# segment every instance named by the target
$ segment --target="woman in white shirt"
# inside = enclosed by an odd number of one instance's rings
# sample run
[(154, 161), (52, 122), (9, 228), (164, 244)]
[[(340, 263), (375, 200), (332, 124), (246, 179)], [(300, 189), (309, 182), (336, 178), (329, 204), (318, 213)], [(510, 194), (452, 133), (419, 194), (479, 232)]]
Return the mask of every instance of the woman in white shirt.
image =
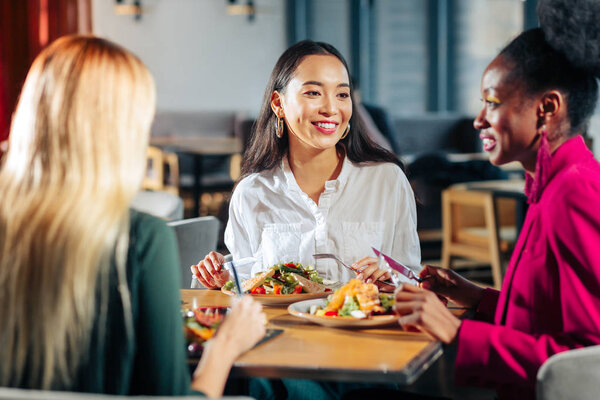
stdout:
[[(418, 267), (420, 263), (420, 250), (416, 228), (416, 211), (413, 193), (396, 156), (372, 142), (363, 130), (358, 118), (352, 118), (354, 107), (347, 64), (341, 55), (333, 46), (321, 42), (301, 41), (285, 51), (275, 66), (267, 86), (260, 114), (242, 165), (242, 177), (232, 196), (225, 236), (225, 243), (235, 259), (254, 257), (257, 261), (239, 272), (241, 278), (245, 279), (279, 262), (297, 262), (314, 265), (323, 278), (344, 282), (358, 275), (361, 279), (377, 281), (390, 277), (378, 268), (371, 247), (377, 248), (408, 265)], [(197, 265), (191, 271), (206, 288), (221, 287), (229, 278), (228, 272), (221, 269), (224, 259), (220, 253), (212, 252)], [(328, 259), (313, 260), (314, 253), (333, 253), (356, 269), (356, 273)]]

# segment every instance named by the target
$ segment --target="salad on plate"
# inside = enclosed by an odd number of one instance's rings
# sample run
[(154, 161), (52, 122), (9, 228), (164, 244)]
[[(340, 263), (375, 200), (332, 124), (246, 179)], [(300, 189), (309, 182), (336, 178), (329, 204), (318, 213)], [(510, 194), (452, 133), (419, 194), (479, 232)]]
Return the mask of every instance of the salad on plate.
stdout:
[(353, 279), (329, 296), (324, 307), (315, 304), (310, 307), (309, 314), (321, 317), (347, 317), (361, 319), (368, 318), (379, 315), (393, 315), (394, 298), (393, 294), (384, 293), (380, 293), (378, 288), (375, 284), (362, 282), (358, 279)]
[(229, 307), (202, 307), (192, 310), (182, 310), (184, 331), (187, 345), (188, 355), (193, 357), (201, 354), (204, 346), (215, 334), (218, 327), (223, 321), (230, 309)]
[[(308, 293), (324, 293), (332, 290), (323, 284), (323, 279), (318, 274), (314, 266), (309, 265), (305, 266), (299, 263), (288, 262), (274, 265), (267, 270), (242, 283), (242, 291), (249, 292), (254, 295), (288, 295)], [(223, 287), (223, 291), (228, 292), (235, 292), (236, 290), (234, 281), (228, 281)]]

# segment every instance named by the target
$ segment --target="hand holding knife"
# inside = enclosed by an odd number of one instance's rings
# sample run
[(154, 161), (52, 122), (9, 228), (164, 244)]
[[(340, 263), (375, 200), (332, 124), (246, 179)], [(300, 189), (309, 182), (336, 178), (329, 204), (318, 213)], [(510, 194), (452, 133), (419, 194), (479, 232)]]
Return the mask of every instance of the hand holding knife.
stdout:
[(420, 277), (413, 272), (410, 268), (401, 263), (400, 263), (389, 256), (384, 254), (378, 250), (372, 247), (372, 249), (379, 258), (383, 258), (393, 270), (405, 276), (410, 279), (414, 280), (420, 283), (427, 279), (429, 277), (423, 277), (425, 278)]

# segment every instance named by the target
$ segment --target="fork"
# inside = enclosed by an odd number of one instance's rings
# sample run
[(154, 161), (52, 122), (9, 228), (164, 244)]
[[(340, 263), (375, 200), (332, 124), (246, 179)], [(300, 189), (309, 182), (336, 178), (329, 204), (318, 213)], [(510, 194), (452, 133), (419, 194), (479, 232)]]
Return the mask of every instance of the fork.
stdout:
[(342, 261), (340, 258), (333, 254), (329, 253), (320, 253), (318, 254), (313, 254), (313, 258), (316, 259), (332, 259), (339, 263), (341, 265), (353, 271), (354, 272), (362, 272), (358, 269), (355, 269), (350, 266)]
[[(333, 254), (329, 253), (321, 253), (317, 254), (313, 254), (313, 259), (332, 259), (336, 261), (343, 266), (351, 270), (356, 273), (361, 273), (363, 269), (359, 268), (353, 268), (343, 262), (340, 258)], [(381, 283), (386, 284), (392, 286), (397, 286), (398, 282), (393, 279), (394, 275), (392, 274), (392, 282), (386, 281), (380, 281)], [(395, 272), (391, 268), (390, 267), (390, 271)], [(381, 261), (379, 264), (381, 265)]]

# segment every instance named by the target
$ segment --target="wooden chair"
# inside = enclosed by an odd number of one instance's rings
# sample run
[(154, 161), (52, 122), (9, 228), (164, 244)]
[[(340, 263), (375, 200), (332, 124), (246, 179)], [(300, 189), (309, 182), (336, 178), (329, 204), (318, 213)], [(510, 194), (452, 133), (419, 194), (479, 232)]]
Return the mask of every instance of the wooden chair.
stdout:
[(142, 184), (142, 189), (157, 191), (165, 191), (179, 196), (179, 164), (177, 155), (174, 153), (163, 152), (160, 148), (149, 146), (147, 150), (148, 169)]
[(453, 257), (459, 257), (489, 263), (491, 267), (494, 287), (501, 288), (503, 272), (502, 254), (510, 250), (516, 238), (515, 219), (515, 201), (511, 199), (495, 199), (491, 191), (469, 190), (459, 185), (442, 191), (442, 267), (450, 269)]

